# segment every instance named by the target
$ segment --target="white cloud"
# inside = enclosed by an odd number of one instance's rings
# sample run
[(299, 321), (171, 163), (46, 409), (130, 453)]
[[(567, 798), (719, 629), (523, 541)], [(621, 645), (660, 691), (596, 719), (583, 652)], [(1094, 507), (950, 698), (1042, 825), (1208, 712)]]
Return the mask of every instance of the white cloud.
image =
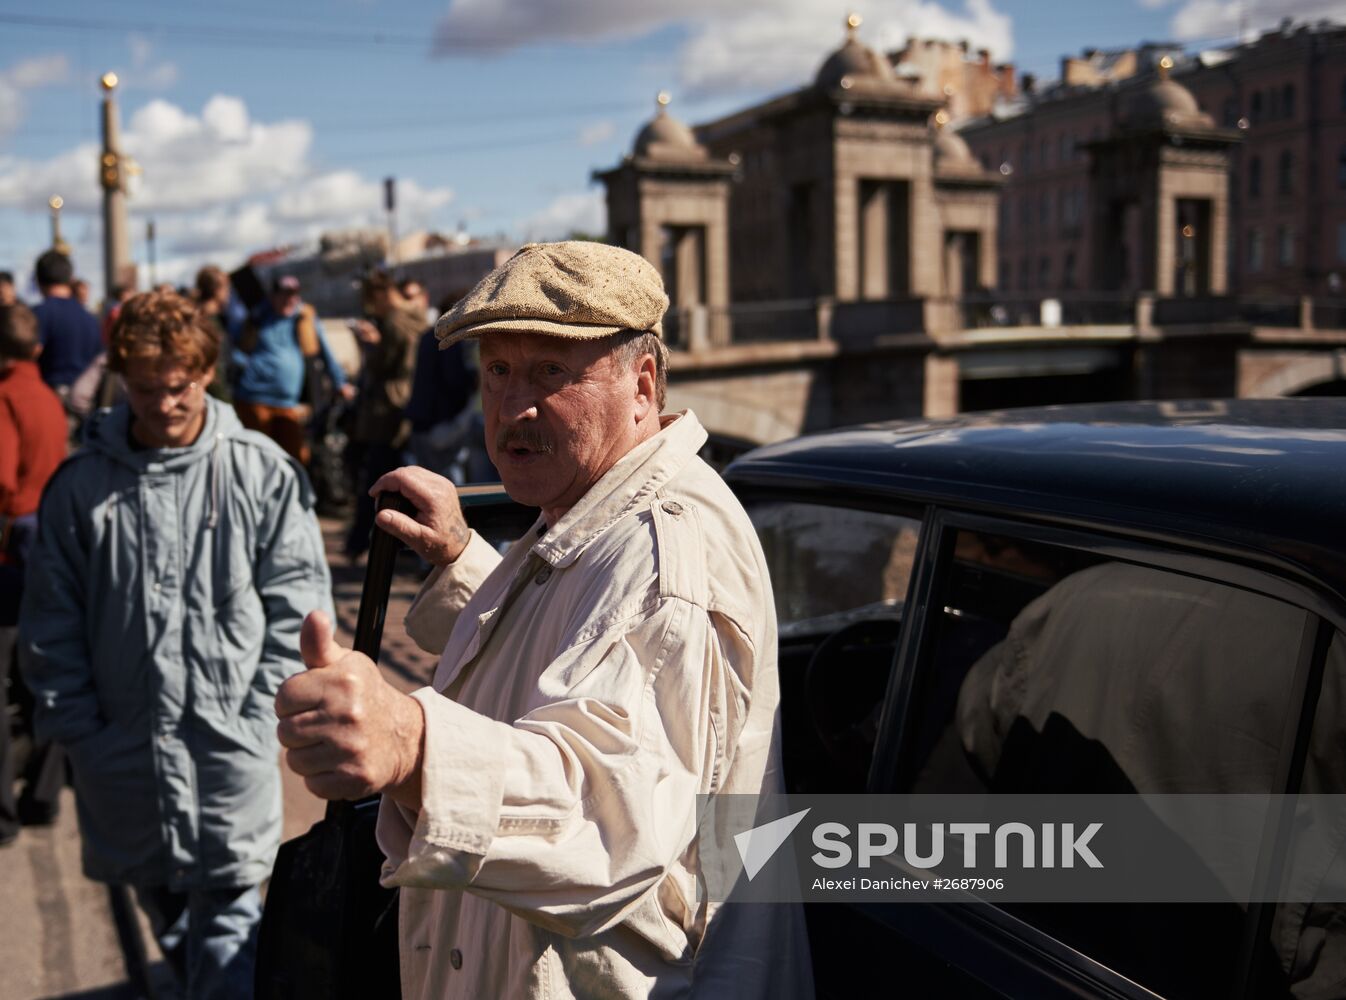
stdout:
[(133, 33), (127, 37), (127, 45), (131, 54), (132, 72), (124, 75), (124, 84), (134, 89), (149, 90), (168, 90), (179, 80), (179, 71), (175, 63), (165, 61), (154, 64), (155, 42), (143, 34)]
[(51, 54), (21, 61), (8, 69), (3, 74), (15, 87), (24, 90), (64, 83), (68, 81), (70, 74), (68, 58), (63, 54)]
[(5, 69), (0, 71), (0, 139), (14, 131), (23, 120), (26, 107), (26, 91), (67, 82), (70, 75), (68, 59), (64, 54), (50, 54), (20, 61)]
[(1298, 22), (1329, 20), (1340, 22), (1346, 19), (1340, 0), (1204, 0), (1189, 0), (1174, 14), (1170, 30), (1178, 40), (1184, 41), (1238, 38), (1244, 32), (1251, 34), (1273, 28), (1288, 18)]
[[(679, 71), (682, 88), (691, 95), (750, 89), (794, 88), (810, 81), (827, 55), (843, 42), (844, 34), (835, 10), (802, 0), (766, 4), (764, 9), (738, 13), (696, 29), (679, 54)], [(1012, 51), (1011, 17), (996, 10), (989, 0), (966, 0), (961, 11), (956, 13), (937, 3), (918, 0), (889, 0), (872, 6), (860, 31), (861, 40), (881, 52), (900, 48), (911, 37), (957, 41), (966, 39), (974, 49), (986, 47), (997, 61), (1008, 59)]]
[[(133, 185), (129, 206), (133, 214), (132, 235), (140, 241), (147, 216), (156, 219), (160, 280), (184, 281), (206, 260), (230, 265), (249, 253), (279, 245), (309, 242), (326, 230), (383, 224), (382, 182), (348, 170), (320, 171), (312, 161), (313, 128), (303, 120), (261, 122), (254, 119), (242, 99), (216, 94), (196, 114), (162, 99), (151, 100), (131, 115), (122, 132), (123, 150), (138, 162), (143, 172)], [(47, 160), (27, 160), (0, 154), (0, 210), (43, 212), (49, 195), (57, 191), (65, 198), (68, 236), (83, 220), (93, 232), (93, 240), (74, 244), (76, 262), (88, 274), (102, 257), (97, 241), (102, 198), (95, 179), (99, 145), (88, 141)], [(399, 221), (405, 231), (442, 224), (435, 216), (453, 201), (450, 188), (425, 188), (406, 178), (399, 183)], [(143, 258), (138, 242), (133, 254)]]
[(578, 134), (578, 142), (584, 146), (592, 146), (605, 142), (613, 137), (616, 132), (616, 124), (610, 120), (605, 120), (585, 125)]
[[(555, 0), (456, 0), (436, 29), (436, 50), (440, 55), (508, 49), (527, 45), (640, 36), (672, 24), (686, 25), (689, 34), (677, 56), (677, 71), (682, 91), (696, 94), (792, 87), (807, 83), (828, 53), (842, 43), (844, 9), (819, 4), (814, 0), (741, 0), (732, 6), (719, 0), (688, 0), (673, 6), (661, 0), (590, 0), (582, 5)], [(911, 36), (969, 41), (974, 47), (987, 47), (997, 61), (1008, 59), (1012, 52), (1011, 19), (986, 0), (963, 0), (958, 10), (930, 0), (875, 0), (859, 9), (867, 18), (860, 35), (865, 42), (882, 50), (899, 47)]]
[(1151, 10), (1160, 9), (1164, 7), (1171, 6), (1176, 0), (1138, 0), (1141, 7)]
[(606, 226), (606, 207), (602, 190), (589, 191), (563, 194), (554, 199), (546, 208), (520, 221), (518, 227), (527, 240), (549, 240), (560, 239), (576, 232), (596, 234), (604, 231)]
[(441, 54), (502, 50), (534, 44), (564, 41), (592, 41), (633, 37), (687, 17), (714, 13), (719, 0), (687, 0), (675, 7), (660, 0), (587, 0), (583, 4), (563, 0), (453, 0), (452, 6), (436, 27), (434, 48)]

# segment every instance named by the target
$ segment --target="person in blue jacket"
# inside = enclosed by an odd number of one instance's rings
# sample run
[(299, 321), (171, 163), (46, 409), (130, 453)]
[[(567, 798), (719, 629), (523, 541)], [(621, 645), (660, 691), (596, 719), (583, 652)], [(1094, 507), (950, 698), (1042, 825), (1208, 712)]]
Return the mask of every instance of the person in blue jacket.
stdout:
[(45, 491), (20, 616), (20, 666), (34, 695), (36, 733), (66, 748), (74, 781), (85, 874), (94, 880), (131, 885), (168, 961), (192, 999), (251, 997), (262, 881), (269, 876), (282, 832), (282, 804), (273, 698), (284, 678), (303, 668), (297, 637), (305, 614), (332, 607), (328, 566), (306, 474), (271, 439), (243, 428), (231, 408), (205, 392), (214, 374), (220, 334), (186, 297), (164, 291), (140, 294), (126, 303), (111, 336), (109, 366), (125, 378), (126, 401), (89, 419), (86, 447), (59, 467)]
[(35, 263), (35, 276), (44, 300), (32, 310), (39, 323), (39, 336), (43, 346), (38, 364), (44, 381), (65, 401), (72, 385), (89, 367), (104, 349), (98, 320), (73, 297), (73, 265), (66, 255), (56, 250), (48, 250), (38, 257)]
[(338, 393), (349, 400), (355, 393), (330, 348), (321, 325), (312, 307), (301, 302), (299, 280), (291, 275), (277, 276), (269, 299), (243, 327), (236, 342), (235, 359), (242, 369), (233, 392), (234, 407), (244, 426), (273, 438), (288, 454), (307, 466), (310, 452), (307, 430), (310, 409), (301, 403), (305, 380), (305, 359), (320, 355)]

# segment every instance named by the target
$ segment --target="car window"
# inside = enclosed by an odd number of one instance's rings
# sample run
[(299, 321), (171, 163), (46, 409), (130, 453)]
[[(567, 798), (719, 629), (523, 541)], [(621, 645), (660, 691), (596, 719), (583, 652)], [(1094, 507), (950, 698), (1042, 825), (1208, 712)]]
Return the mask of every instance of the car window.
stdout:
[[(903, 769), (905, 790), (926, 793), (1271, 793), (1275, 787), (1306, 612), (1281, 601), (1213, 581), (1011, 536), (958, 530), (935, 596), (934, 638), (913, 692), (911, 736)], [(1134, 905), (1093, 904), (1007, 905), (1005, 909), (1164, 997), (1227, 995), (1221, 977), (1232, 976), (1239, 965), (1247, 901), (1224, 904)]]
[(746, 506), (759, 534), (770, 574), (778, 614), (783, 770), (791, 792), (851, 792), (864, 790), (876, 739), (881, 705), (892, 672), (900, 622), (920, 530), (919, 520), (897, 514), (832, 505), (789, 501), (750, 501)]
[(783, 637), (830, 630), (850, 622), (870, 618), (899, 618), (911, 571), (920, 525), (916, 519), (890, 513), (805, 502), (759, 501), (746, 506), (757, 531), (765, 554), (776, 603), (778, 626)]

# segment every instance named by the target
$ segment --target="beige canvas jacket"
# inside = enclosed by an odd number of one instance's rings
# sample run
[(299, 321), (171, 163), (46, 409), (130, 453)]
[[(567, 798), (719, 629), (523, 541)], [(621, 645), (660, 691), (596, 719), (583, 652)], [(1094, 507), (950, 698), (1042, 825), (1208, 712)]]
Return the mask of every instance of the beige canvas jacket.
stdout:
[(386, 884), (401, 886), (402, 987), (406, 998), (783, 997), (812, 995), (802, 918), (795, 908), (757, 905), (718, 907), (697, 900), (694, 834), (698, 793), (754, 793), (779, 786), (775, 615), (764, 559), (748, 517), (717, 475), (696, 456), (707, 436), (691, 412), (665, 419), (660, 433), (628, 454), (548, 531), (540, 522), (502, 559), (476, 535), (457, 562), (431, 576), (408, 613), (407, 629), (424, 648), (443, 651), (432, 686), (416, 692), (426, 718), (422, 808), (416, 813), (384, 800), (378, 826)]

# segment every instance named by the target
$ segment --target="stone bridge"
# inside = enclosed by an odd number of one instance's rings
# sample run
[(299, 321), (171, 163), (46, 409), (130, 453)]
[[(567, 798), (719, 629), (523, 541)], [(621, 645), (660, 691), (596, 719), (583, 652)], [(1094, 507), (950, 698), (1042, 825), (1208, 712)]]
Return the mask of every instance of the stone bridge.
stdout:
[(1066, 294), (1051, 299), (989, 295), (950, 300), (925, 299), (837, 302), (826, 299), (672, 310), (665, 324), (672, 353), (668, 408), (694, 408), (722, 454), (820, 429), (877, 420), (951, 415), (962, 411), (1057, 403), (1117, 400), (1346, 394), (1346, 299), (1206, 297), (1202, 298)]

